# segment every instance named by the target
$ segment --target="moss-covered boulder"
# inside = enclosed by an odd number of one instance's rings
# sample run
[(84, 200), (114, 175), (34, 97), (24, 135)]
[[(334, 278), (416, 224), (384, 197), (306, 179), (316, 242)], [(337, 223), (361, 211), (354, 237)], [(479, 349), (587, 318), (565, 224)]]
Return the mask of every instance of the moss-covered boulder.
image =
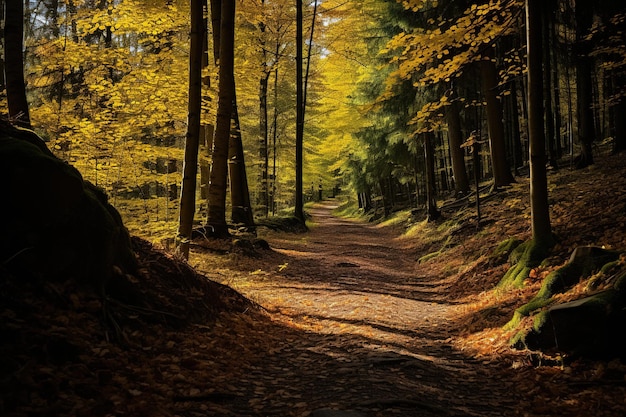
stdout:
[(566, 291), (582, 279), (598, 271), (608, 270), (607, 264), (614, 266), (621, 253), (597, 247), (588, 246), (576, 248), (567, 264), (551, 273), (545, 278), (537, 295), (529, 302), (516, 310), (513, 318), (508, 324), (509, 329), (515, 327), (523, 317), (535, 315), (534, 326), (530, 331), (518, 333), (511, 342), (517, 348), (528, 348), (542, 350), (556, 349), (562, 352), (584, 355), (607, 356), (626, 355), (626, 284), (626, 273), (619, 276), (614, 280), (611, 288), (575, 301), (554, 305), (553, 296)]
[(545, 320), (532, 332), (526, 336), (526, 343), (529, 348), (542, 350), (553, 349), (578, 356), (611, 357), (617, 356), (626, 357), (626, 293), (611, 289), (578, 300), (553, 306), (548, 309), (545, 315)]
[(2, 121), (0, 125), (0, 175), (5, 185), (1, 191), (0, 218), (2, 230), (0, 237), (0, 264), (4, 273), (23, 279), (47, 281), (72, 280), (102, 289), (108, 284), (115, 272), (131, 272), (136, 266), (129, 236), (118, 213), (108, 202), (105, 193), (84, 180), (78, 171), (52, 154), (41, 139), (31, 131), (15, 128)]

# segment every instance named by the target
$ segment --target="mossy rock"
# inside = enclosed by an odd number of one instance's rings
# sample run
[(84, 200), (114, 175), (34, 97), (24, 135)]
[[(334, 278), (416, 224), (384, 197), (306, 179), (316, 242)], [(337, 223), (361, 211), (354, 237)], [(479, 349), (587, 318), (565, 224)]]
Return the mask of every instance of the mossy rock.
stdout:
[(621, 356), (626, 356), (626, 298), (624, 293), (610, 289), (582, 299), (550, 307), (545, 314), (546, 319), (529, 334), (526, 338), (528, 346), (533, 349), (553, 349), (578, 356), (608, 357)]
[(588, 276), (597, 271), (610, 268), (619, 258), (621, 252), (608, 250), (600, 247), (592, 246), (583, 246), (575, 249), (572, 254), (568, 263), (574, 265), (577, 270), (578, 276)]
[(136, 261), (131, 246), (129, 234), (123, 225), (119, 213), (108, 203), (106, 195), (100, 189), (85, 181), (77, 170), (54, 156), (39, 137), (31, 131), (14, 128), (3, 122), (0, 126), (0, 175), (6, 180), (3, 192), (5, 203), (0, 206), (0, 217), (3, 232), (0, 237), (0, 262), (15, 277), (33, 280), (73, 280), (89, 284), (102, 291), (115, 271), (133, 271), (136, 267)]
[(626, 273), (622, 273), (615, 279), (613, 288), (582, 299), (545, 308), (551, 303), (552, 296), (569, 288), (582, 278), (591, 274), (598, 270), (608, 270), (614, 267), (620, 253), (595, 247), (580, 247), (573, 252), (568, 263), (547, 276), (538, 294), (528, 303), (517, 309), (512, 320), (508, 324), (508, 328), (515, 328), (522, 317), (536, 313), (533, 329), (528, 332), (518, 332), (510, 342), (514, 347), (546, 350), (553, 349), (576, 355), (597, 356), (626, 356)]

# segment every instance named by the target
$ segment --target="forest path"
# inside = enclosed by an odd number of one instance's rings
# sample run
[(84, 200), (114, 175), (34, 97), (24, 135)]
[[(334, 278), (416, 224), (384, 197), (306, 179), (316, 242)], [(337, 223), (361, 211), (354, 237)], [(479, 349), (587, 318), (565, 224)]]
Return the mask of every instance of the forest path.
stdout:
[(364, 335), (382, 344), (389, 342), (403, 346), (415, 343), (430, 345), (448, 337), (444, 330), (452, 304), (446, 301), (441, 282), (435, 277), (420, 276), (415, 252), (390, 229), (373, 224), (338, 218), (331, 214), (337, 203), (329, 200), (309, 209), (313, 225), (309, 233), (302, 235), (273, 235), (270, 239), (271, 247), (288, 258), (280, 275), (280, 280), (255, 290), (254, 295), (257, 299), (265, 300), (277, 310), (315, 328), (323, 333), (339, 334), (344, 333)]
[(518, 415), (514, 384), (506, 376), (506, 365), (483, 362), (455, 350), (449, 341), (452, 316), (456, 306), (446, 300), (445, 285), (438, 278), (420, 275), (417, 254), (393, 229), (332, 216), (333, 202), (322, 202), (309, 210), (314, 225), (307, 234), (270, 233), (267, 238), (278, 257), (268, 261), (264, 256), (265, 267), (228, 282), (241, 292), (266, 308), (276, 326), (264, 330), (274, 340), (240, 382), (256, 386), (245, 406), (236, 412), (246, 416), (252, 407), (253, 415), (283, 415), (306, 416), (315, 409), (353, 410), (343, 414), (311, 414), (339, 416), (487, 416)]

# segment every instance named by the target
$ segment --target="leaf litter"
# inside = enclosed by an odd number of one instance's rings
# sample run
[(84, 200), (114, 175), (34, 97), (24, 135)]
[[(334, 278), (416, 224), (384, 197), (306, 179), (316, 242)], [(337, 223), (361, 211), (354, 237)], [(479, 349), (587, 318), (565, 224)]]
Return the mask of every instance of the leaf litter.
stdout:
[[(332, 202), (312, 209), (317, 225), (309, 237), (267, 231), (265, 237), (274, 249), (254, 258), (233, 252), (226, 256), (196, 248), (191, 266), (139, 239), (133, 240), (143, 269), (132, 281), (143, 298), (136, 303), (102, 298), (70, 282), (47, 283), (25, 282), (4, 274), (0, 283), (0, 416), (307, 416), (317, 409), (356, 410), (368, 416), (450, 416), (619, 415), (626, 413), (626, 366), (618, 360), (606, 362), (583, 360), (568, 362), (534, 352), (510, 350), (506, 342), (511, 335), (502, 329), (514, 309), (536, 294), (541, 277), (565, 261), (575, 246), (592, 244), (621, 249), (626, 248), (626, 173), (617, 157), (607, 163), (580, 171), (564, 170), (550, 175), (553, 227), (561, 239), (551, 264), (533, 272), (525, 288), (498, 293), (493, 290), (507, 266), (489, 264), (489, 253), (507, 237), (529, 238), (526, 179), (494, 196), (483, 207), (486, 223), (477, 234), (471, 208), (445, 215), (457, 221), (455, 232), (436, 241), (419, 236), (399, 239), (404, 226), (375, 227), (369, 224), (330, 218)], [(583, 283), (562, 297), (575, 298), (586, 292)], [(420, 257), (439, 250), (438, 256), (418, 264)]]

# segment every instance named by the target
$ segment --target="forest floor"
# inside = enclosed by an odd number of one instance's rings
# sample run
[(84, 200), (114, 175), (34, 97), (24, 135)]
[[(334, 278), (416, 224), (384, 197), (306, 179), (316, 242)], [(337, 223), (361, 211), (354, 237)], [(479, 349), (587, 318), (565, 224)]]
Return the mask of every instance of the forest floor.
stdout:
[[(502, 330), (515, 309), (534, 296), (548, 272), (565, 263), (575, 246), (598, 245), (622, 250), (626, 248), (626, 177), (621, 159), (615, 157), (581, 172), (565, 169), (550, 174), (553, 226), (560, 240), (547, 264), (532, 271), (524, 289), (494, 290), (509, 264), (495, 265), (491, 256), (497, 244), (510, 237), (530, 238), (528, 179), (520, 178), (518, 183), (483, 200), (483, 217), (478, 229), (473, 205), (444, 212), (443, 220), (432, 224), (404, 219), (376, 224), (333, 216), (337, 201), (320, 202), (308, 211), (312, 218), (309, 233), (300, 234), (268, 232), (264, 235), (273, 250), (252, 257), (241, 253), (217, 258), (201, 248), (192, 261), (197, 269), (222, 276), (221, 281), (262, 306), (271, 322), (261, 327), (260, 343), (270, 343), (243, 381), (248, 390), (234, 415), (305, 415), (318, 408), (357, 410), (367, 416), (421, 416), (440, 415), (463, 416), (613, 416), (626, 414), (626, 367), (621, 361), (601, 362), (575, 360), (533, 352), (512, 350), (507, 343), (514, 331)], [(564, 300), (581, 297), (583, 285), (560, 298)], [(241, 344), (250, 345), (249, 335), (242, 335)]]
[[(13, 417), (60, 416), (299, 416), (327, 417), (388, 416), (626, 416), (626, 365), (618, 360), (583, 360), (510, 349), (507, 342), (512, 333), (502, 330), (515, 308), (532, 298), (546, 273), (564, 263), (574, 247), (593, 244), (626, 250), (626, 169), (620, 157), (610, 157), (580, 172), (567, 169), (549, 173), (553, 228), (560, 240), (547, 265), (532, 271), (524, 289), (493, 290), (509, 265), (494, 261), (491, 255), (499, 243), (512, 236), (529, 239), (528, 179), (520, 178), (518, 183), (485, 198), (480, 226), (472, 205), (445, 209), (442, 220), (434, 223), (412, 220), (408, 214), (379, 224), (333, 216), (334, 201), (324, 201), (308, 210), (312, 217), (309, 233), (261, 232), (260, 236), (269, 242), (270, 250), (216, 241), (196, 241), (189, 266), (142, 240), (134, 239), (142, 270), (128, 279), (140, 292), (124, 299), (102, 298), (72, 282), (31, 283), (6, 275), (0, 282), (0, 415)], [(584, 292), (579, 287), (563, 297), (575, 298)]]

